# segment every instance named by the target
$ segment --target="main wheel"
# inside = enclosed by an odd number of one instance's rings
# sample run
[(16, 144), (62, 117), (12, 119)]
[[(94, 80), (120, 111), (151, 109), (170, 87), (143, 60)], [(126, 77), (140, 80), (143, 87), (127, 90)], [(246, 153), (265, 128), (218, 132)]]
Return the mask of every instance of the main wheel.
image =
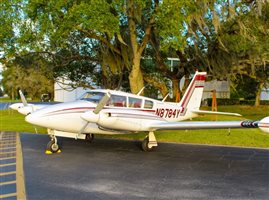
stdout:
[(47, 150), (52, 151), (50, 152), (55, 153), (59, 151), (60, 149), (59, 145), (57, 143), (56, 144), (54, 140), (51, 140), (47, 145)]
[(85, 140), (90, 143), (92, 142), (94, 138), (94, 134), (86, 134)]
[(152, 151), (153, 150), (153, 146), (150, 147), (149, 144), (149, 137), (146, 137), (142, 142), (142, 150), (145, 151)]

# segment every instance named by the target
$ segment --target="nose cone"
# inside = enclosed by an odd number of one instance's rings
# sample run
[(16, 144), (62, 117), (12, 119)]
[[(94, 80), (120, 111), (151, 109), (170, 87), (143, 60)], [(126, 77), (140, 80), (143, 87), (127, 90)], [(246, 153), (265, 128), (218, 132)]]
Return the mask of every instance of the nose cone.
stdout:
[(269, 117), (266, 117), (262, 119), (258, 124), (259, 128), (264, 132), (267, 133), (269, 133)]

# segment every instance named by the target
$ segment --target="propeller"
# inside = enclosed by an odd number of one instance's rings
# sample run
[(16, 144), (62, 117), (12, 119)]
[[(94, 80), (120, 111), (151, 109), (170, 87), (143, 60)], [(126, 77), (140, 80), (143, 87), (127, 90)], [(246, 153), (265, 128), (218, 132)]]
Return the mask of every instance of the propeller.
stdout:
[(109, 100), (111, 96), (111, 95), (108, 91), (98, 104), (93, 112), (93, 113), (98, 114), (103, 108), (107, 103)]
[(19, 89), (19, 94), (21, 98), (21, 100), (23, 104), (24, 107), (28, 106), (26, 99), (22, 91), (20, 90)]
[(18, 111), (19, 112), (22, 114), (27, 115), (30, 113), (34, 112), (35, 111), (34, 106), (33, 104), (28, 104), (26, 99), (22, 91), (20, 90), (19, 89), (19, 93), (22, 103), (23, 103), (23, 107), (19, 108)]
[[(20, 90), (19, 89), (19, 93), (22, 103), (23, 103), (23, 107), (19, 108), (18, 111), (19, 112), (22, 114), (27, 115), (35, 111), (34, 106), (32, 104), (28, 104), (26, 99), (22, 91)], [(38, 133), (38, 131), (36, 126), (34, 126), (35, 132), (37, 135)]]
[(83, 114), (82, 114), (81, 118), (87, 121), (87, 122), (82, 128), (79, 132), (78, 135), (82, 134), (90, 122), (91, 121), (87, 120), (85, 119), (91, 118), (92, 120), (92, 122), (97, 122), (99, 118), (99, 115), (98, 115), (100, 112), (102, 110), (109, 100), (111, 96), (111, 95), (108, 91), (105, 95), (99, 102), (95, 109), (91, 112), (87, 112)]

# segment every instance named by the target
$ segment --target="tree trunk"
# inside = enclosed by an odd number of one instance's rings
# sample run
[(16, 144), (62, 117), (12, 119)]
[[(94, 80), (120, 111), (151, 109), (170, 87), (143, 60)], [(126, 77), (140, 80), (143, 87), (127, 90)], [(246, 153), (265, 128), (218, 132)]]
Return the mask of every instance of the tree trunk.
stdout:
[(131, 72), (129, 75), (129, 79), (131, 92), (135, 94), (139, 92), (144, 86), (144, 84), (143, 75), (140, 66), (140, 57), (133, 59), (133, 64)]
[(255, 106), (259, 106), (260, 104), (260, 98), (261, 92), (263, 88), (264, 84), (264, 81), (261, 81), (258, 85), (257, 91), (256, 91)]
[(12, 87), (11, 97), (13, 101), (15, 99), (14, 96), (15, 96), (14, 93), (14, 88)]
[(157, 80), (153, 77), (147, 76), (145, 74), (144, 78), (147, 83), (153, 86), (160, 91), (160, 92), (163, 98), (164, 97), (168, 94), (169, 91), (165, 83), (166, 82), (164, 82)]
[(176, 78), (173, 78), (172, 81), (173, 95), (173, 100), (177, 101), (179, 99), (176, 98), (179, 93), (179, 82), (180, 80)]

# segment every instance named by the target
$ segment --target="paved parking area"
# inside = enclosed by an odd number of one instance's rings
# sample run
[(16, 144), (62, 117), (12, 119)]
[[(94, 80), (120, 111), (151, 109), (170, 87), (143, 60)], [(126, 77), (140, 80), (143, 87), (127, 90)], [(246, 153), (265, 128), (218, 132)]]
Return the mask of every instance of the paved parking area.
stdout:
[[(140, 142), (96, 138), (93, 144), (88, 144), (81, 140), (77, 141), (65, 138), (61, 139), (63, 153), (48, 156), (44, 153), (48, 139), (48, 135), (21, 134), (10, 132), (0, 132), (0, 199), (10, 200), (17, 199), (41, 200), (72, 199), (173, 199), (253, 199), (264, 200), (269, 198), (269, 150), (263, 149), (251, 149), (224, 147), (217, 147), (201, 145), (192, 145), (161, 143), (155, 152), (144, 152), (140, 150)], [(24, 182), (27, 188), (25, 193)]]
[(44, 153), (48, 139), (48, 135), (22, 134), (21, 138), (23, 149), (26, 191), (28, 200), (48, 199), (52, 200), (61, 199), (146, 199), (226, 199), (236, 199), (240, 200), (253, 199), (264, 200), (269, 198), (269, 150), (257, 149), (250, 149), (196, 145), (175, 144), (161, 143), (155, 152), (141, 152), (139, 142), (107, 139), (96, 139), (92, 144), (65, 138), (59, 139), (62, 144), (62, 154), (46, 155)]
[(14, 132), (0, 132), (0, 199), (19, 199), (21, 200), (26, 199), (25, 194), (24, 178), (23, 171), (23, 165), (22, 158), (21, 145), (20, 141), (19, 134)]

